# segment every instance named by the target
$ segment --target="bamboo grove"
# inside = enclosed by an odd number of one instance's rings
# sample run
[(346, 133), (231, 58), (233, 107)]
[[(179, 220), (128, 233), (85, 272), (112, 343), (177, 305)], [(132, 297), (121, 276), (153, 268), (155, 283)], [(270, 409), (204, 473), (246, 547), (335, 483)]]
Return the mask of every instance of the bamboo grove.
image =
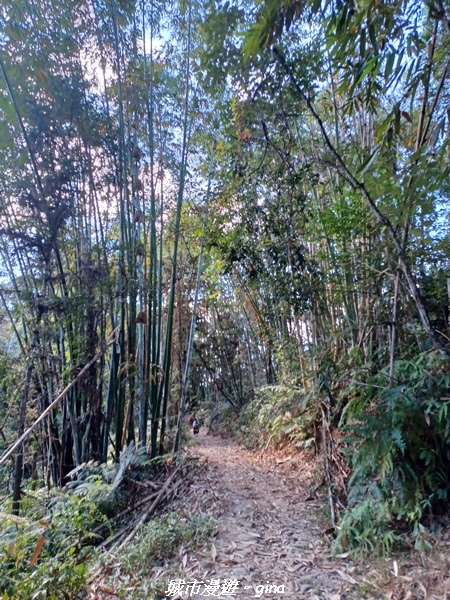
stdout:
[[(383, 529), (385, 516), (372, 513), (375, 498), (383, 498), (401, 522), (444, 511), (449, 499), (447, 453), (450, 441), (448, 429), (449, 253), (448, 223), (449, 127), (449, 11), (445, 4), (408, 1), (312, 2), (166, 2), (72, 1), (61, 7), (50, 0), (6, 4), (1, 12), (0, 193), (2, 326), (11, 344), (2, 350), (1, 432), (5, 451), (70, 383), (71, 387), (15, 454), (15, 499), (19, 499), (24, 460), (50, 484), (63, 485), (69, 472), (89, 460), (117, 460), (124, 446), (141, 442), (153, 457), (180, 446), (183, 417), (188, 407), (205, 407), (214, 419), (225, 406), (241, 416), (263, 390), (271, 390), (274, 416), (295, 389), (302, 399), (279, 416), (288, 437), (314, 437), (315, 449), (324, 452), (333, 521), (344, 505), (362, 508), (346, 517), (351, 527), (369, 517)], [(339, 450), (333, 438), (334, 432), (350, 436)]]
[[(35, 454), (49, 484), (63, 485), (68, 472), (89, 460), (107, 461), (110, 451), (117, 459), (123, 447), (132, 443), (149, 444), (152, 457), (167, 450), (164, 439), (171, 387), (170, 371), (177, 278), (177, 258), (186, 174), (189, 137), (192, 124), (190, 51), (190, 11), (167, 6), (125, 6), (114, 4), (68, 4), (61, 13), (56, 4), (34, 6), (29, 4), (4, 6), (1, 65), (5, 86), (2, 90), (3, 131), (2, 206), (2, 303), (14, 329), (16, 357), (27, 364), (25, 385), (17, 395), (20, 405), (19, 436), (28, 422), (43, 412), (66, 384), (75, 381), (59, 405), (26, 443), (28, 453)], [(177, 45), (161, 60), (161, 24), (174, 33)], [(16, 457), (16, 479), (19, 483), (23, 460), (21, 451)], [(177, 416), (176, 402), (171, 415)], [(180, 93), (178, 81), (184, 82)]]

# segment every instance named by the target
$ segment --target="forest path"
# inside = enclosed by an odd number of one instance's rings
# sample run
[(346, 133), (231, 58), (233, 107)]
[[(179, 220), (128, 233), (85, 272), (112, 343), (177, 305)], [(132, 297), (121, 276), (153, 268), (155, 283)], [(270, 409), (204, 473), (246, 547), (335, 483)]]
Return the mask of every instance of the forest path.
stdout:
[[(200, 599), (205, 597), (206, 584), (214, 580), (240, 580), (234, 598), (262, 598), (266, 600), (295, 599), (320, 599), (339, 600), (347, 598), (363, 598), (362, 591), (350, 592), (356, 582), (352, 575), (354, 568), (347, 562), (329, 556), (329, 540), (324, 539), (323, 527), (319, 525), (318, 512), (323, 505), (309, 499), (306, 478), (301, 471), (301, 464), (294, 459), (265, 460), (230, 441), (208, 435), (202, 430), (192, 453), (205, 461), (207, 466), (194, 489), (194, 493), (200, 493), (208, 485), (221, 506), (219, 531), (208, 552), (189, 559), (185, 569), (192, 581), (196, 579), (204, 583), (197, 594), (191, 592), (190, 598)], [(224, 592), (221, 596), (216, 592), (216, 597), (227, 597)]]

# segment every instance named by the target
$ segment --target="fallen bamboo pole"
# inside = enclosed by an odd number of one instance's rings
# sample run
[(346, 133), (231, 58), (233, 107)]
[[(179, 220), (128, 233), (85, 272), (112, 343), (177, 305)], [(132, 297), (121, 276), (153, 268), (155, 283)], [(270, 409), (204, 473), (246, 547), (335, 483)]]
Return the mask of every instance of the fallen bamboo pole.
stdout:
[(140, 528), (146, 521), (150, 515), (154, 512), (163, 496), (167, 491), (170, 484), (179, 470), (184, 466), (184, 462), (178, 466), (164, 484), (161, 489), (154, 501), (151, 505), (147, 511), (145, 511), (134, 528), (126, 538), (126, 539), (122, 541), (118, 548), (119, 549), (123, 548), (127, 543), (133, 539), (137, 532)]

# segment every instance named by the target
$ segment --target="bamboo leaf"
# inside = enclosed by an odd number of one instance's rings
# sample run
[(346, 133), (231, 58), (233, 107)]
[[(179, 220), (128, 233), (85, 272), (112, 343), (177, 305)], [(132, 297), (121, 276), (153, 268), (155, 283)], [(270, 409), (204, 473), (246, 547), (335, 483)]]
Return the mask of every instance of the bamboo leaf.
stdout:
[(31, 568), (37, 561), (41, 553), (45, 543), (46, 539), (45, 537), (41, 536), (38, 541), (35, 550), (31, 559), (28, 565), (28, 568)]
[(378, 145), (382, 140), (386, 132), (391, 124), (393, 119), (393, 113), (391, 112), (378, 127), (375, 134), (375, 140)]
[(396, 52), (391, 52), (388, 56), (386, 62), (385, 70), (384, 74), (386, 83), (388, 82), (391, 74), (396, 56)]
[(363, 174), (372, 166), (376, 159), (378, 155), (380, 150), (380, 146), (377, 146), (375, 150), (371, 153), (358, 169), (355, 174)]

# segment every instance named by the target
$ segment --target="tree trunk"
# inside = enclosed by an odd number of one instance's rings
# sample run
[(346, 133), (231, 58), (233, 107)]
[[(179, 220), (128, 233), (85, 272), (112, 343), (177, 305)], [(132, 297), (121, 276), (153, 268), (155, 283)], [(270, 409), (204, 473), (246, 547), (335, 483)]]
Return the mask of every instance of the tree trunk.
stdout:
[[(13, 494), (12, 505), (12, 514), (18, 515), (20, 510), (21, 488), (24, 451), (24, 441), (20, 446), (16, 455), (15, 461)], [(24, 434), (26, 408), (32, 372), (33, 370), (33, 365), (29, 365), (27, 369), (25, 382), (20, 407), (18, 429), (17, 433), (19, 438)]]

